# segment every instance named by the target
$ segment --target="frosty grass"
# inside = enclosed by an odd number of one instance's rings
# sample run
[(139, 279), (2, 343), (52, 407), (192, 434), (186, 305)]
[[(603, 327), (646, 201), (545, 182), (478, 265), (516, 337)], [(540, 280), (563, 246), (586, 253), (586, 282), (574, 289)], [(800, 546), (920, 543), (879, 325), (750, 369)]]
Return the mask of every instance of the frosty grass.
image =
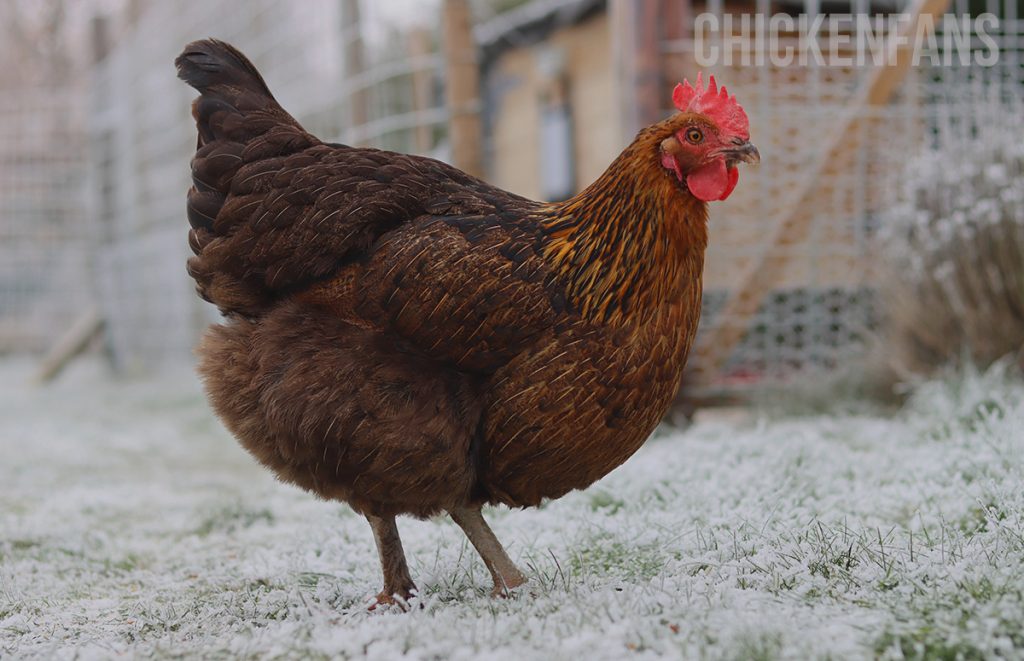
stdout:
[(275, 480), (244, 453), (211, 415), (193, 377), (117, 382), (81, 368), (48, 390), (23, 388), (24, 366), (0, 366), (0, 658), (108, 658), (112, 657), (297, 658), (392, 657), (432, 659), (618, 659), (626, 655), (707, 659), (1024, 658), (1024, 388), (996, 372), (922, 387), (903, 411), (893, 416), (844, 413), (810, 416), (756, 413), (733, 420), (713, 417), (684, 432), (662, 429), (633, 459), (592, 488), (530, 511), (494, 509), (487, 513), (499, 536), (530, 577), (528, 589), (509, 601), (489, 598), (489, 575), (460, 532), (448, 520), (398, 521), (423, 608), (370, 613), (365, 608), (381, 581), (369, 527), (344, 505), (319, 501)]

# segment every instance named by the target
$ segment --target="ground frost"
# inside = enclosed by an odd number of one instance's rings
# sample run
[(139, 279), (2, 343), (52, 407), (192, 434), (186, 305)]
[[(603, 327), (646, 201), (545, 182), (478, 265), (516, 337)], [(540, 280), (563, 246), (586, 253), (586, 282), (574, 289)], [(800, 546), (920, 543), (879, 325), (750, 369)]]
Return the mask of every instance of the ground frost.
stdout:
[(664, 430), (626, 464), (595, 486), (533, 511), (491, 511), (493, 526), (531, 578), (529, 588), (513, 600), (491, 600), (487, 573), (455, 526), (443, 521), (399, 521), (412, 569), (423, 592), (413, 612), (366, 613), (365, 604), (379, 586), (375, 551), (367, 525), (344, 506), (318, 501), (273, 480), (242, 452), (212, 417), (191, 377), (125, 383), (82, 372), (45, 391), (19, 388), (20, 368), (7, 365), (0, 410), (0, 656), (89, 659), (123, 655), (292, 658), (404, 655), (421, 659), (621, 658), (624, 654), (716, 659), (849, 658), (1014, 658), (1024, 654), (1024, 390), (998, 372), (924, 385), (897, 415), (753, 416), (739, 423), (709, 420), (683, 433)]

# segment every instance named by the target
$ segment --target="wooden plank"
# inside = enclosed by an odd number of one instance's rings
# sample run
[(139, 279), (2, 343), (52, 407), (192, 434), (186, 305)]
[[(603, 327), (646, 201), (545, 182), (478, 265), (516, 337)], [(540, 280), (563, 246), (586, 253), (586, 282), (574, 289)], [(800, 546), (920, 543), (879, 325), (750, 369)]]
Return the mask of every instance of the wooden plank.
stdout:
[(849, 110), (838, 119), (834, 128), (815, 158), (810, 159), (807, 175), (780, 215), (760, 257), (746, 272), (718, 315), (719, 322), (707, 333), (695, 352), (694, 366), (699, 370), (700, 380), (706, 384), (718, 375), (746, 333), (763, 300), (780, 282), (788, 262), (786, 249), (805, 240), (816, 218), (811, 204), (825, 175), (834, 174), (833, 163), (840, 161), (839, 155), (855, 141), (865, 107), (886, 105), (906, 76), (911, 64), (914, 36), (919, 20), (924, 17), (938, 18), (948, 9), (951, 0), (916, 0), (906, 13), (909, 18), (902, 23), (902, 32), (909, 37), (903, 47), (892, 39), (893, 52), (887, 62), (893, 62), (892, 66), (876, 66), (867, 75), (848, 105)]
[(45, 356), (33, 381), (38, 384), (44, 384), (53, 380), (76, 357), (88, 348), (92, 340), (101, 333), (104, 323), (98, 309), (90, 308), (81, 315)]

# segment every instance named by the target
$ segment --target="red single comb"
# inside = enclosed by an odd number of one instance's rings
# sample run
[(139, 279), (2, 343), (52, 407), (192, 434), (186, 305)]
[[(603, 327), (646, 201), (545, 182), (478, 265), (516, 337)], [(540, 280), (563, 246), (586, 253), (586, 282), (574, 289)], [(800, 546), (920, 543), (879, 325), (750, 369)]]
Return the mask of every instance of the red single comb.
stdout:
[(708, 87), (703, 87), (702, 76), (699, 72), (694, 87), (686, 80), (676, 86), (673, 92), (673, 100), (676, 107), (682, 112), (693, 112), (707, 115), (725, 132), (745, 140), (749, 140), (749, 123), (746, 113), (736, 100), (735, 96), (729, 96), (725, 85), (719, 89), (713, 75), (709, 77)]

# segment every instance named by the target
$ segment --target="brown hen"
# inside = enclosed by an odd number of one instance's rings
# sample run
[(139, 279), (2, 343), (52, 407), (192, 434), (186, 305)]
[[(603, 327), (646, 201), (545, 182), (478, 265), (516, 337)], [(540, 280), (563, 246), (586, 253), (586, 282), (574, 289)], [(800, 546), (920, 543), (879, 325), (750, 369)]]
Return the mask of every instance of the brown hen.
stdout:
[(239, 51), (221, 41), (190, 43), (176, 62), (180, 77), (202, 94), (192, 106), (199, 136), (188, 200), (190, 272), (202, 297), (219, 307), (226, 319), (208, 330), (199, 348), (201, 370), (212, 405), (244, 447), (281, 478), (325, 498), (345, 501), (369, 519), (385, 574), (382, 603), (414, 591), (394, 519), (399, 513), (425, 517), (448, 511), (482, 556), (499, 594), (525, 581), (480, 515), (484, 504), (530, 507), (592, 483), (629, 458), (647, 438), (673, 399), (699, 319), (708, 200), (725, 199), (737, 182), (736, 163), (758, 158), (748, 141), (746, 115), (724, 88), (680, 85), (674, 95), (680, 113), (642, 131), (596, 182), (567, 203), (545, 204), (518, 197), (430, 158), (324, 143), (308, 133), (278, 105), (257, 70)]

